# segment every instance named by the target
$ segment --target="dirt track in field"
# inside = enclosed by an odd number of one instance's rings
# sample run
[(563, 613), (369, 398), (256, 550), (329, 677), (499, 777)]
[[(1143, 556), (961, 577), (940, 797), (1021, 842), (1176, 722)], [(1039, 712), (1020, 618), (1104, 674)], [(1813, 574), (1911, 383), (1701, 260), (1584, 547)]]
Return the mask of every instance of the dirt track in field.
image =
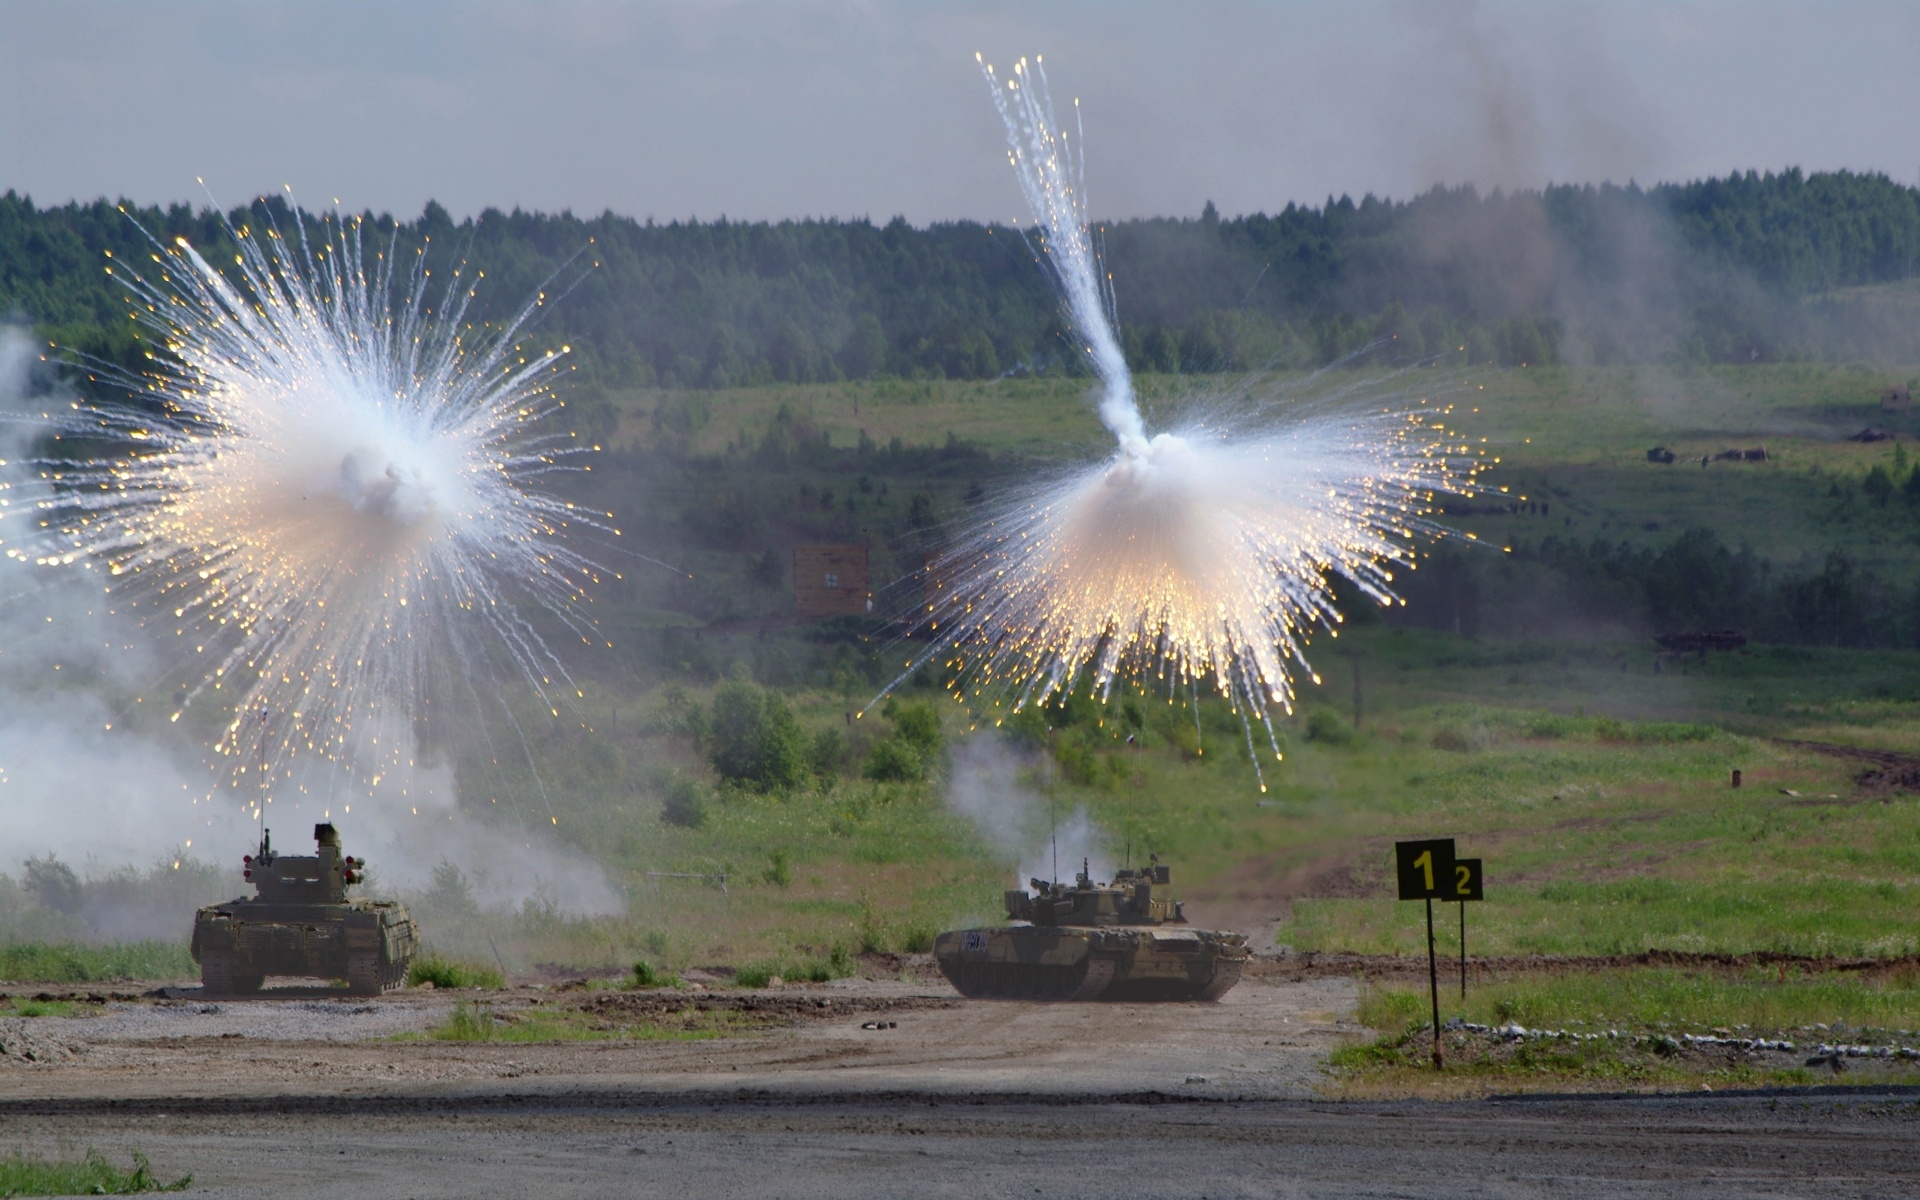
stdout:
[[(1355, 963), (1268, 959), (1219, 1004), (1064, 1004), (960, 1000), (943, 984), (860, 979), (763, 991), (619, 992), (525, 986), (490, 994), (411, 992), (364, 1001), (296, 991), (249, 1001), (100, 990), (101, 1016), (29, 1019), (36, 1037), (70, 1047), (41, 1061), (0, 1059), (0, 1150), (145, 1152), (163, 1177), (194, 1173), (199, 1196), (418, 1196), (1107, 1196), (1718, 1195), (1882, 1195), (1920, 1192), (1920, 1094), (1895, 1088), (1815, 1097), (1579, 1099), (1385, 1104), (1328, 1102), (1319, 1095), (1325, 1053), (1351, 1033)], [(393, 1040), (442, 1023), (456, 1002), (482, 998), (507, 1022), (558, 1010), (595, 1029), (719, 1019), (750, 1024), (752, 1031), (714, 1040), (607, 1040), (531, 1044)]]

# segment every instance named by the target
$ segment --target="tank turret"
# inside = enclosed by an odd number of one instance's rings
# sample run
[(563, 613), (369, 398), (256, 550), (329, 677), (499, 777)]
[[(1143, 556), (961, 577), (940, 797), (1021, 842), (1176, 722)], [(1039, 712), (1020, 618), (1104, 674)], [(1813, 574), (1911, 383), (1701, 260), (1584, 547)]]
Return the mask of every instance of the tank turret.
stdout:
[(1030, 890), (1009, 890), (1003, 894), (1008, 919), (1044, 926), (1075, 925), (1154, 925), (1186, 922), (1180, 903), (1169, 898), (1170, 868), (1157, 863), (1137, 871), (1126, 869), (1117, 872), (1109, 885), (1093, 882), (1083, 859), (1083, 869), (1072, 885), (1038, 879), (1030, 880)]
[(394, 902), (349, 898), (347, 889), (364, 879), (365, 862), (344, 854), (336, 827), (323, 821), (314, 827), (316, 854), (309, 856), (282, 855), (273, 850), (269, 830), (263, 829), (257, 853), (242, 857), (242, 875), (257, 894), (201, 909), (196, 916), (191, 952), (201, 968), (204, 991), (222, 994), (256, 993), (269, 975), (341, 980), (356, 994), (374, 994), (402, 985), (417, 944), (417, 932), (404, 906)]
[(1155, 858), (1147, 868), (1119, 870), (1108, 884), (1095, 881), (1086, 862), (1072, 884), (1033, 879), (1028, 890), (1006, 890), (1003, 899), (1010, 925), (1001, 928), (948, 931), (935, 940), (935, 957), (944, 975), (965, 996), (1047, 999), (1217, 999), (1235, 984), (1249, 955), (1244, 934), (1189, 928), (1181, 902), (1171, 898), (1171, 870)]

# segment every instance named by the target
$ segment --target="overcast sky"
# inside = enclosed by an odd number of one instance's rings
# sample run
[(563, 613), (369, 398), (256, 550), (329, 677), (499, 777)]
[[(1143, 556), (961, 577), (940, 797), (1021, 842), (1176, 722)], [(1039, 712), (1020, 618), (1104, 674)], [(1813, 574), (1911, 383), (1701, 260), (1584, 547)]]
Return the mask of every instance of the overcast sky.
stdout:
[(290, 183), (301, 201), (414, 215), (431, 196), (460, 216), (491, 206), (674, 218), (843, 216), (1014, 219), (1021, 211), (974, 51), (1004, 69), (1021, 54), (1043, 53), (1058, 102), (1081, 98), (1093, 209), (1098, 216), (1193, 215), (1210, 198), (1228, 215), (1369, 192), (1403, 198), (1439, 182), (1510, 186), (1558, 181), (1661, 180), (1788, 166), (1882, 170), (1908, 183), (1920, 176), (1920, 3), (1126, 3), (430, 3), (0, 0), (0, 183), (49, 204), (104, 195), (146, 202), (202, 199), (196, 175), (224, 205)]

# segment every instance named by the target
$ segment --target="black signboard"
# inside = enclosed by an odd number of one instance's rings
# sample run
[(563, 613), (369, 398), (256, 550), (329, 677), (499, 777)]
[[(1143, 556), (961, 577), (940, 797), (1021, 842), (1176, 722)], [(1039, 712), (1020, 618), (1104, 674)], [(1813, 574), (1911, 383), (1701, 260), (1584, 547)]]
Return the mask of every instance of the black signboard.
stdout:
[(1446, 898), (1455, 901), (1479, 901), (1484, 899), (1483, 888), (1482, 860), (1477, 858), (1460, 858), (1453, 861), (1453, 890)]
[(1455, 841), (1450, 838), (1396, 842), (1396, 864), (1399, 900), (1456, 900), (1455, 859)]

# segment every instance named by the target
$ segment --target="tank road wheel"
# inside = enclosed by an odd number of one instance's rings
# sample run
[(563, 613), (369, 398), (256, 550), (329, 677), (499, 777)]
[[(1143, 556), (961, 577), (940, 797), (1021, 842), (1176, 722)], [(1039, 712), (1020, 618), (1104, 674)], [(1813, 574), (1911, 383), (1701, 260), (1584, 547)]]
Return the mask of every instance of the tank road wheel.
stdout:
[(978, 1000), (987, 994), (987, 965), (982, 962), (961, 962), (953, 967), (960, 975), (954, 982), (954, 987), (960, 988), (960, 995)]
[(201, 961), (202, 992), (213, 995), (231, 995), (234, 991), (231, 954), (225, 950), (207, 949), (202, 952)]
[(356, 995), (379, 995), (383, 990), (380, 957), (377, 949), (351, 952), (348, 960), (347, 977), (350, 992)]
[(979, 994), (976, 979), (976, 970), (973, 964), (962, 961), (943, 961), (938, 964), (943, 975), (960, 995), (971, 998)]
[(1073, 981), (1074, 985), (1064, 998), (1071, 1001), (1090, 1001), (1097, 998), (1112, 982), (1116, 969), (1115, 959), (1090, 957), (1081, 964), (1076, 973), (1078, 977)]
[(1216, 962), (1212, 980), (1194, 995), (1195, 999), (1205, 1001), (1216, 1001), (1239, 982), (1243, 966), (1243, 960), (1221, 960)]

